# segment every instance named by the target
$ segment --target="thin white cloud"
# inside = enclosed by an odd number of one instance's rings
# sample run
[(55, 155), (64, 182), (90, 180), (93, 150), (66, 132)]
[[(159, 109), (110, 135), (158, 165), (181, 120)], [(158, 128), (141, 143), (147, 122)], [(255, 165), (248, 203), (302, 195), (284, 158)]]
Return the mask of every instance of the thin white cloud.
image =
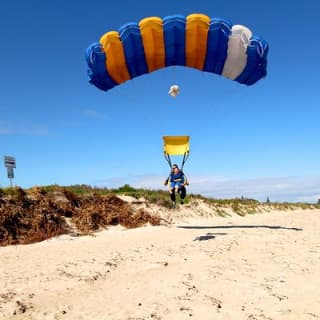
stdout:
[(96, 184), (100, 186), (104, 186), (110, 188), (117, 188), (126, 184), (128, 184), (136, 188), (157, 189), (161, 189), (161, 187), (165, 179), (165, 177), (158, 176), (156, 175), (131, 175), (129, 176), (125, 176), (127, 177), (121, 176), (113, 177), (101, 180), (96, 180)]
[(7, 125), (0, 125), (0, 135), (34, 135), (39, 136), (48, 135), (49, 131), (47, 127), (43, 126), (25, 126), (19, 125), (15, 126)]
[[(268, 197), (271, 201), (290, 202), (308, 202), (315, 203), (320, 197), (320, 176), (292, 177), (277, 177), (249, 179), (227, 179), (222, 177), (210, 176), (189, 176), (190, 185), (188, 189), (190, 193), (199, 194), (207, 197), (218, 198), (226, 198), (245, 197), (265, 201)], [(100, 184), (109, 187), (115, 188), (127, 184), (137, 188), (158, 189), (167, 190), (162, 184), (166, 177), (155, 175), (140, 175), (142, 176), (119, 177), (98, 182)]]
[(72, 120), (68, 119), (64, 119), (59, 122), (62, 126), (67, 127), (73, 127), (71, 128), (81, 127), (85, 126), (85, 122), (83, 121), (83, 117), (86, 118), (88, 118), (96, 120), (103, 120), (107, 119), (107, 116), (104, 114), (100, 113), (95, 110), (91, 109), (85, 109), (81, 111), (80, 112), (81, 120), (78, 113), (76, 117), (75, 115)]
[(319, 201), (320, 197), (320, 193), (317, 194), (309, 195), (297, 197), (297, 201), (299, 202), (316, 203)]
[(62, 125), (62, 126), (75, 128), (77, 127), (81, 127), (84, 125), (81, 122), (77, 121), (71, 121), (73, 120), (66, 121), (64, 120), (59, 123)]
[(320, 192), (320, 176), (316, 176), (314, 177), (280, 177), (234, 180), (227, 180), (219, 182), (214, 181), (209, 178), (205, 186), (196, 183), (191, 189), (196, 191), (196, 192), (207, 196), (219, 198), (230, 198), (243, 196), (246, 197), (264, 201), (268, 196), (271, 201), (282, 201), (297, 202), (302, 200), (300, 199), (310, 199), (311, 203), (317, 201), (317, 196)]
[(104, 114), (92, 109), (86, 109), (83, 111), (83, 115), (86, 117), (100, 120), (104, 120), (107, 119), (107, 116)]

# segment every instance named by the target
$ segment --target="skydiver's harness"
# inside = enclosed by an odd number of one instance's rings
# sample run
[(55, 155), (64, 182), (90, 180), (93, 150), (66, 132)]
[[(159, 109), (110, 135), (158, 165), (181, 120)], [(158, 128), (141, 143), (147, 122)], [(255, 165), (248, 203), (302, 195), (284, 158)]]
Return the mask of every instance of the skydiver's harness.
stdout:
[[(184, 153), (182, 163), (180, 167), (180, 170), (184, 176), (185, 182), (184, 180), (184, 185), (189, 185), (188, 180), (186, 176), (183, 171), (183, 169), (184, 165), (187, 160), (189, 156), (189, 150)], [(170, 170), (172, 167), (172, 162), (169, 154), (165, 151), (164, 152), (164, 156), (168, 163), (170, 167)], [(171, 174), (170, 172), (170, 174), (166, 181), (168, 182), (170, 178)]]

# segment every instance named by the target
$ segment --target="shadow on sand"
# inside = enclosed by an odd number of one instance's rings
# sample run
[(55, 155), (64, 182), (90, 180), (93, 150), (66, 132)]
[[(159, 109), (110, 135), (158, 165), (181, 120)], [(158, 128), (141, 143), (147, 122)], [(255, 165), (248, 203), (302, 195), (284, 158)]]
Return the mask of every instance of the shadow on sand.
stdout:
[(196, 237), (193, 241), (205, 241), (213, 239), (218, 235), (225, 235), (228, 233), (208, 233), (205, 235)]
[(285, 230), (298, 231), (302, 231), (304, 230), (300, 228), (290, 227), (284, 227), (276, 225), (275, 226), (265, 225), (223, 225), (221, 226), (177, 226), (177, 228), (190, 229), (233, 229), (237, 228), (242, 229), (261, 228), (272, 229), (276, 230), (278, 229)]

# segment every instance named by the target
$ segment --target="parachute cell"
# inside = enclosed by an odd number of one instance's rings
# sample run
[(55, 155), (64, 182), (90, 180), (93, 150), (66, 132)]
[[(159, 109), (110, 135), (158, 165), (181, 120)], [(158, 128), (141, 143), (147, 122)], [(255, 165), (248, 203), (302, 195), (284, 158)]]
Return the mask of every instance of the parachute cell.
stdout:
[(246, 85), (251, 85), (266, 76), (268, 45), (266, 41), (259, 37), (253, 35), (247, 27), (240, 25), (234, 25), (223, 19), (211, 18), (204, 14), (191, 14), (187, 16), (179, 15), (173, 15), (162, 18), (158, 17), (150, 17), (142, 19), (139, 23), (127, 23), (117, 31), (111, 31), (102, 36), (99, 43), (95, 43), (87, 48), (86, 57), (90, 82), (100, 89), (106, 91), (126, 81), (147, 73), (166, 67), (177, 65), (195, 68), (202, 71), (218, 74)]

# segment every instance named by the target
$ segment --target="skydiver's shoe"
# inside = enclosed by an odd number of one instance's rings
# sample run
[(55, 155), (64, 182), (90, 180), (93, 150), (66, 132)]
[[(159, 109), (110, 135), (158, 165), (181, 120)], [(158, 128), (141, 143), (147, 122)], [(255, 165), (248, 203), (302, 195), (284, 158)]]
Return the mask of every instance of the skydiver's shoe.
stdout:
[(183, 205), (184, 204), (184, 200), (180, 200), (180, 204)]
[(176, 209), (176, 202), (174, 202), (172, 204), (174, 209), (175, 207)]

